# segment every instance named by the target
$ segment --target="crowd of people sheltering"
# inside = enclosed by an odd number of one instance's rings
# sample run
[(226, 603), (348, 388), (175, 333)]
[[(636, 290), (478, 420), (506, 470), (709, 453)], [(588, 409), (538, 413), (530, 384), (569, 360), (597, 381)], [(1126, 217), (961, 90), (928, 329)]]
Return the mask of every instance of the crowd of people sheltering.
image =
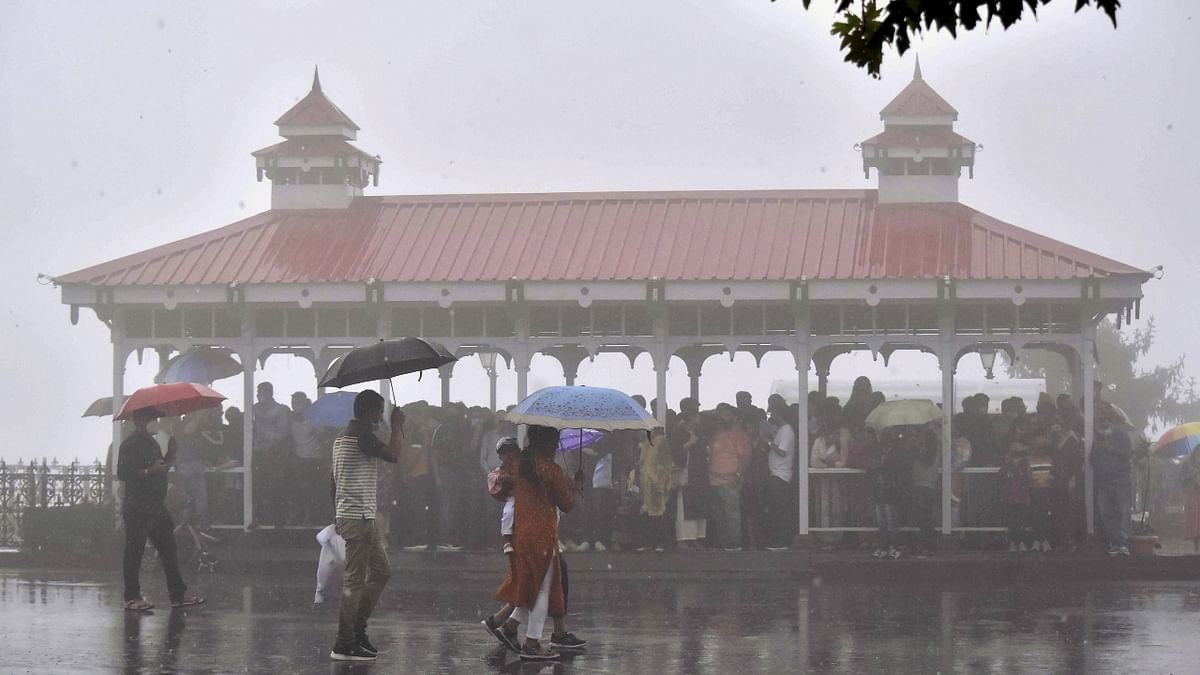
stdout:
[[(796, 436), (799, 407), (773, 394), (763, 410), (746, 391), (737, 393), (735, 402), (702, 411), (696, 399), (684, 398), (655, 432), (621, 431), (598, 435), (594, 443), (555, 456), (569, 476), (581, 471), (585, 478), (578, 508), (560, 524), (564, 548), (571, 551), (661, 551), (666, 549), (785, 550), (792, 545), (798, 522), (796, 475), (804, 456), (809, 460), (812, 525), (859, 523), (878, 527), (877, 538), (856, 533), (839, 539), (837, 545), (872, 548), (876, 557), (895, 558), (905, 551), (928, 556), (935, 551), (941, 516), (941, 423), (873, 429), (866, 418), (887, 397), (861, 376), (846, 401), (812, 392), (808, 400), (808, 436), (803, 447)], [(993, 467), (993, 480), (972, 482), (956, 470), (951, 488), (955, 525), (1006, 525), (1009, 550), (1046, 552), (1077, 549), (1085, 537), (1083, 416), (1071, 397), (1042, 395), (1031, 413), (1021, 398), (1004, 399), (996, 415), (986, 394), (968, 396), (952, 423), (954, 468)], [(404, 450), (397, 464), (384, 466), (379, 479), (379, 522), (386, 546), (408, 550), (488, 550), (498, 546), (493, 519), (478, 514), (500, 510), (484, 489), (488, 475), (502, 465), (496, 441), (518, 434), (503, 412), (455, 403), (440, 407), (420, 401), (404, 405)], [(250, 529), (331, 523), (332, 503), (311, 496), (328, 492), (333, 442), (343, 428), (316, 426), (303, 414), (312, 403), (303, 391), (291, 395), (291, 407), (276, 401), (271, 383), (260, 383), (253, 408), (254, 520)], [(187, 518), (206, 534), (211, 523), (209, 489), (213, 490), (212, 509), (231, 514), (241, 505), (240, 491), (228, 489), (241, 477), (219, 474), (242, 458), (242, 415), (236, 408), (206, 410), (158, 423), (159, 441), (176, 447), (175, 484), (167, 501), (186, 506)], [(1098, 397), (1096, 407), (1096, 439), (1091, 456), (1099, 529), (1110, 555), (1128, 553), (1134, 483), (1129, 435), (1121, 432), (1122, 413)], [(656, 416), (659, 402), (633, 397)]]
[[(548, 660), (587, 644), (565, 628), (569, 576), (563, 552), (710, 548), (788, 550), (797, 531), (800, 461), (819, 477), (833, 471), (867, 478), (812, 495), (838, 512), (872, 506), (878, 533), (875, 558), (900, 558), (900, 524), (909, 523), (917, 533), (909, 550), (930, 555), (937, 546), (935, 523), (947, 497), (973, 500), (964, 483), (942, 491), (945, 416), (930, 402), (893, 402), (861, 376), (846, 403), (814, 392), (807, 401), (810, 414), (801, 426), (798, 407), (773, 394), (761, 410), (746, 391), (706, 412), (686, 397), (676, 411), (608, 389), (631, 414), (607, 431), (539, 426), (546, 419), (523, 408), (501, 412), (452, 404), (438, 408), (421, 401), (386, 411), (385, 399), (371, 389), (353, 395), (353, 412), (344, 424), (316, 425), (307, 395), (294, 393), (291, 409), (275, 401), (271, 384), (259, 384), (250, 434), (259, 522), (252, 529), (314, 519), (329, 524), (316, 536), (322, 547), (316, 604), (340, 587), (338, 627), (330, 658), (336, 661), (371, 661), (380, 655), (365, 631), (372, 612), (391, 576), (388, 546), (419, 550), (499, 549), (508, 558), (508, 570), (494, 597), (503, 605), (482, 622), (488, 633), (524, 660)], [(1085, 534), (1083, 418), (1069, 397), (1041, 396), (1032, 414), (1018, 397), (1002, 401), (1000, 415), (992, 416), (986, 395), (969, 396), (951, 424), (950, 457), (956, 468), (983, 467), (998, 475), (997, 500), (980, 502), (1003, 511), (1011, 550), (1047, 553), (1080, 545)], [(209, 539), (209, 470), (232, 466), (226, 442), (239, 438), (238, 414), (211, 406), (161, 423), (164, 413), (150, 404), (131, 411), (132, 432), (121, 444), (116, 476), (126, 484), (122, 512), (127, 537), (123, 561), (126, 611), (145, 612), (155, 608), (141, 593), (140, 568), (147, 539), (159, 552), (173, 608), (203, 604), (204, 598), (188, 594), (178, 562), (171, 502), (179, 506), (184, 523)], [(1091, 457), (1101, 531), (1110, 556), (1128, 555), (1133, 494), (1132, 442), (1117, 408), (1100, 400)], [(906, 403), (915, 403), (923, 414), (884, 415)], [(549, 650), (540, 642), (547, 619), (554, 620)], [(175, 467), (175, 499), (167, 477)], [(326, 573), (342, 569), (340, 584)], [(951, 470), (952, 481), (970, 473)], [(329, 500), (313, 498), (328, 489)]]

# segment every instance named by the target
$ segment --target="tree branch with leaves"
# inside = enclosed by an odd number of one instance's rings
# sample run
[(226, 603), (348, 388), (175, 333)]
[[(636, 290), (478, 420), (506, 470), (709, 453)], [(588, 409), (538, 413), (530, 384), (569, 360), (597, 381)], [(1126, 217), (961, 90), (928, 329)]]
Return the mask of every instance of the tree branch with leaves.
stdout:
[[(894, 46), (899, 55), (903, 55), (911, 46), (913, 39), (926, 32), (945, 31), (957, 39), (959, 31), (971, 31), (981, 26), (986, 29), (996, 20), (1005, 30), (1028, 15), (1035, 18), (1040, 7), (1050, 4), (1049, 0), (834, 0), (837, 17), (830, 33), (838, 37), (847, 62), (866, 69), (872, 77), (879, 77), (886, 47)], [(1075, 12), (1092, 7), (1104, 13), (1116, 28), (1120, 0), (1075, 0)], [(801, 0), (805, 10), (810, 8), (813, 0)]]
[[(1186, 422), (1200, 420), (1200, 395), (1197, 391), (1195, 379), (1187, 374), (1184, 355), (1166, 364), (1143, 368), (1138, 362), (1150, 353), (1156, 338), (1156, 323), (1151, 317), (1145, 327), (1122, 334), (1111, 321), (1104, 321), (1098, 327), (1096, 338), (1096, 351), (1099, 358), (1095, 377), (1106, 385), (1105, 399), (1124, 410), (1138, 431), (1157, 431)], [(1064, 392), (1070, 390), (1070, 377), (1067, 363), (1061, 356), (1042, 350), (1023, 350), (1018, 361), (1008, 367), (1010, 375), (1017, 377), (1045, 377), (1049, 392)]]

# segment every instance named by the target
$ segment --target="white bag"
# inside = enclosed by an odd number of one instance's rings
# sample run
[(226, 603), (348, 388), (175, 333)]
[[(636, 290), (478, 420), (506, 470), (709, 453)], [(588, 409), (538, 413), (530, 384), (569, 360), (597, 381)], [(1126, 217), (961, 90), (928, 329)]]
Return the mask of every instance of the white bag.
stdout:
[(339, 593), (345, 566), (346, 552), (346, 544), (344, 539), (336, 533), (336, 525), (329, 525), (317, 534), (316, 538), (321, 546), (321, 551), (317, 573), (317, 585), (313, 604), (320, 604), (337, 589)]

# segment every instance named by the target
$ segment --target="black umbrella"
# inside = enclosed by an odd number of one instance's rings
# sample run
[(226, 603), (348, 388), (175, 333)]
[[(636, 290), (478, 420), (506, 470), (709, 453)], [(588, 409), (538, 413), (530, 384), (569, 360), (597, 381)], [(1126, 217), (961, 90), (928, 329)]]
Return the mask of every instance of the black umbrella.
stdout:
[(396, 376), (440, 367), (455, 362), (457, 358), (440, 345), (418, 338), (406, 337), (401, 339), (381, 341), (371, 345), (354, 349), (333, 363), (319, 382), (320, 387), (342, 387), (365, 382), (389, 379)]

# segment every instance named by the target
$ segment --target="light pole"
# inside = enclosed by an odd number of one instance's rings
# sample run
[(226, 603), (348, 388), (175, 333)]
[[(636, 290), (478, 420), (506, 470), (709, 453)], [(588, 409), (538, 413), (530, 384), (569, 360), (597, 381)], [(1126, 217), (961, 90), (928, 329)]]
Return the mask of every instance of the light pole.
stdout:
[(497, 409), (496, 393), (497, 385), (496, 356), (496, 352), (492, 351), (478, 351), (477, 355), (489, 378), (489, 404), (492, 411)]

